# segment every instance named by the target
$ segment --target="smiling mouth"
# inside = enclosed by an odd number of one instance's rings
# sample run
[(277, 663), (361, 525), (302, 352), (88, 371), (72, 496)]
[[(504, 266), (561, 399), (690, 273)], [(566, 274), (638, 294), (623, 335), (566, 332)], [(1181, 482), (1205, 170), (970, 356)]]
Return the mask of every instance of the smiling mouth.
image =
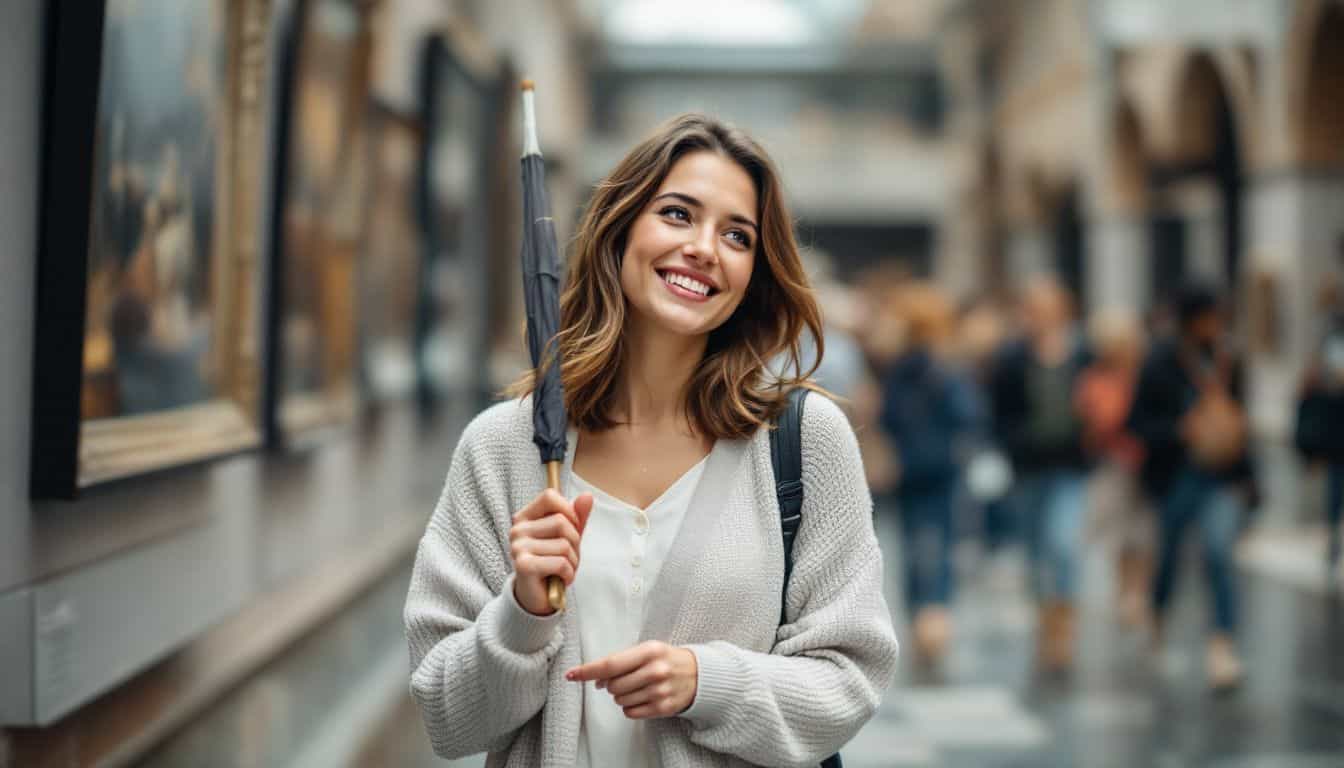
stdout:
[(658, 274), (666, 284), (701, 298), (706, 298), (714, 295), (719, 291), (707, 284), (680, 273), (668, 271), (657, 270)]

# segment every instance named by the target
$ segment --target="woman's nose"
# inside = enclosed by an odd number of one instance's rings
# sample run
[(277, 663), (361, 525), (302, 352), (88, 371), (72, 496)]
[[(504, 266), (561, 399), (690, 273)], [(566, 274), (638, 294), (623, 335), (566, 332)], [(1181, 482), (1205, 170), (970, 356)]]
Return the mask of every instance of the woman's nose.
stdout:
[(695, 230), (693, 238), (683, 245), (683, 254), (696, 260), (708, 263), (714, 263), (717, 259), (717, 253), (715, 249), (715, 243), (714, 234), (711, 228), (705, 227)]

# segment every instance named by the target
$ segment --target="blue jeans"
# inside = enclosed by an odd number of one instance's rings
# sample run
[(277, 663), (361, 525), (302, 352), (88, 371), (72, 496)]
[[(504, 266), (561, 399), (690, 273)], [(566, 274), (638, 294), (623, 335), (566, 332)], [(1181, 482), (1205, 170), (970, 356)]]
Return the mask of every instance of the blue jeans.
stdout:
[(897, 494), (903, 533), (903, 554), (907, 607), (912, 615), (929, 604), (948, 605), (953, 588), (952, 550), (953, 546), (953, 503), (955, 482), (916, 491), (902, 491)]
[(994, 552), (1009, 544), (1017, 534), (1016, 523), (1013, 506), (1008, 498), (1001, 498), (986, 502), (983, 506), (983, 526), (984, 544), (987, 551)]
[(1025, 525), (1031, 560), (1031, 586), (1037, 598), (1070, 601), (1076, 595), (1078, 584), (1080, 539), (1086, 504), (1086, 477), (1080, 470), (1054, 469), (1028, 476), (1022, 480), (1017, 496), (1020, 507), (1018, 519)]
[(1169, 603), (1174, 587), (1183, 533), (1192, 524), (1198, 525), (1201, 533), (1206, 575), (1209, 581), (1214, 603), (1214, 624), (1219, 631), (1229, 633), (1235, 630), (1237, 622), (1237, 597), (1235, 579), (1234, 548), (1242, 520), (1244, 503), (1236, 490), (1225, 483), (1194, 468), (1186, 468), (1178, 475), (1162, 504), (1160, 518), (1160, 548), (1157, 574), (1154, 583), (1154, 606), (1160, 615)]
[(1344, 537), (1344, 531), (1340, 530), (1341, 519), (1344, 515), (1344, 463), (1331, 463), (1328, 468), (1327, 503), (1326, 510), (1328, 549), (1328, 561), (1332, 566), (1339, 561), (1341, 554), (1341, 537)]

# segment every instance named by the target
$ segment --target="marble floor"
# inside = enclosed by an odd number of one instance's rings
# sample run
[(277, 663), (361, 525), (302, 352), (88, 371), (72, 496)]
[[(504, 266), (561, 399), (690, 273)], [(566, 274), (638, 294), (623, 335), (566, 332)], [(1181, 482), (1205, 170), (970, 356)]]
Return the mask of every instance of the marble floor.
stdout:
[[(1127, 766), (1306, 767), (1344, 766), (1344, 599), (1327, 590), (1320, 543), (1303, 542), (1294, 558), (1283, 551), (1284, 536), (1248, 536), (1241, 550), (1242, 627), (1239, 642), (1246, 669), (1245, 683), (1231, 694), (1209, 694), (1203, 675), (1203, 644), (1208, 609), (1198, 553), (1191, 551), (1183, 569), (1163, 649), (1154, 653), (1147, 633), (1123, 626), (1114, 613), (1109, 561), (1102, 550), (1089, 551), (1084, 571), (1076, 668), (1066, 679), (1042, 675), (1034, 667), (1034, 610), (1023, 587), (1023, 560), (1012, 551), (986, 559), (967, 546), (959, 553), (960, 588), (954, 611), (956, 634), (951, 651), (937, 670), (923, 667), (906, 652), (901, 676), (887, 695), (877, 716), (842, 753), (849, 768), (912, 766)], [(888, 558), (888, 597), (903, 637), (909, 636), (899, 595), (899, 538), (894, 519), (880, 513), (876, 523)]]

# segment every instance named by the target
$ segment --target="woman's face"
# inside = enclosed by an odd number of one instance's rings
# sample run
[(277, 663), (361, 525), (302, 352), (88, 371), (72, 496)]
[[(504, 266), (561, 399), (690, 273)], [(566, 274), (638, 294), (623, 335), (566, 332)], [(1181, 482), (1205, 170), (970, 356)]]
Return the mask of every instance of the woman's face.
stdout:
[(633, 318), (681, 335), (705, 335), (728, 320), (744, 297), (751, 278), (759, 236), (756, 189), (749, 175), (734, 161), (714, 151), (696, 151), (682, 156), (673, 166), (650, 202), (631, 224), (621, 269), (621, 286)]

